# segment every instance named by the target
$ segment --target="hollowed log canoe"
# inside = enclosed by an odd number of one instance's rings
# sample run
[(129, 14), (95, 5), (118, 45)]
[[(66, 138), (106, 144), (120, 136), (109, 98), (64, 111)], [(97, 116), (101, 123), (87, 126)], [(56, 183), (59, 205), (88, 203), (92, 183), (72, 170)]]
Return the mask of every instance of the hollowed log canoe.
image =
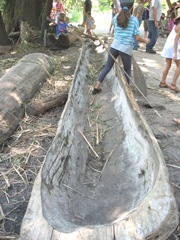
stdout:
[(56, 135), (44, 161), (42, 168), (37, 177), (21, 229), (21, 240), (83, 240), (111, 240), (115, 239), (122, 240), (152, 239), (165, 240), (175, 229), (178, 223), (178, 213), (175, 199), (170, 185), (168, 171), (160, 148), (150, 128), (140, 112), (137, 104), (129, 87), (126, 82), (123, 74), (117, 66), (116, 74), (112, 68), (103, 84), (102, 92), (95, 97), (90, 94), (94, 84), (91, 79), (88, 71), (90, 62), (98, 58), (97, 49), (86, 43), (83, 48), (74, 76), (74, 80), (63, 112), (59, 122)]

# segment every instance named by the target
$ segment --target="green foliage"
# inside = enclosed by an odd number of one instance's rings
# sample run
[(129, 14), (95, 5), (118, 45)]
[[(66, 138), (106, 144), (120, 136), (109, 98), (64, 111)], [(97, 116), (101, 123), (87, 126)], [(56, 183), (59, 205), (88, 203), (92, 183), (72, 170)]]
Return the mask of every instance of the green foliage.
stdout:
[(5, 2), (4, 0), (0, 0), (0, 11), (3, 11)]
[(77, 10), (74, 10), (70, 11), (70, 21), (73, 23), (80, 23), (82, 20), (83, 14), (81, 9), (81, 11)]
[(105, 11), (109, 10), (111, 5), (113, 1), (111, 0), (99, 0), (99, 7), (100, 11), (104, 12)]
[(162, 7), (162, 11), (165, 13), (167, 9), (167, 5), (166, 0), (161, 0)]
[(67, 8), (69, 10), (74, 10), (75, 9), (79, 11), (81, 8), (82, 10), (82, 8), (84, 1), (85, 0), (68, 0), (64, 1), (64, 3), (65, 8)]

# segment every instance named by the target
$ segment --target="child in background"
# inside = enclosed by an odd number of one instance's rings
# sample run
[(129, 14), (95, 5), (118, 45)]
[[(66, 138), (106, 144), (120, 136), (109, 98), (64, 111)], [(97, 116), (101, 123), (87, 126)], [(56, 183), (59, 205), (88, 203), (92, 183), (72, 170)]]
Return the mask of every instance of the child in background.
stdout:
[(116, 9), (114, 5), (114, 3), (112, 3), (111, 6), (112, 11), (111, 16), (112, 19), (111, 20), (110, 28), (109, 29), (109, 33), (111, 33), (112, 28), (113, 30), (113, 25), (112, 20), (113, 18), (116, 14)]
[[(175, 93), (179, 93), (180, 91), (176, 84), (180, 73), (180, 8), (178, 8), (176, 13), (176, 17), (174, 20), (174, 26), (169, 35), (164, 46), (163, 50), (161, 55), (166, 58), (166, 64), (165, 68), (163, 72), (162, 79), (159, 85), (160, 88), (169, 88), (175, 92)], [(167, 76), (170, 69), (171, 67), (172, 61), (173, 59), (176, 65), (176, 69), (174, 73), (174, 76), (170, 85), (167, 84), (166, 81)]]
[[(137, 0), (138, 5), (134, 8), (133, 14), (138, 20), (139, 26), (139, 28), (142, 22), (142, 17), (144, 10), (144, 0)], [(138, 48), (139, 44), (137, 40), (135, 38), (133, 45), (134, 45), (133, 50), (138, 50)]]
[(60, 13), (58, 23), (57, 21), (56, 28), (56, 39), (58, 39), (60, 34), (63, 34), (61, 33), (65, 34), (67, 33), (67, 29), (68, 25), (65, 20), (66, 18), (65, 14), (64, 13)]
[(65, 22), (69, 25), (70, 24), (70, 20), (69, 17), (66, 16), (65, 18)]
[(56, 10), (60, 9), (59, 10), (60, 13), (63, 12), (65, 13), (65, 10), (63, 5), (62, 0), (58, 0), (56, 6)]
[(66, 16), (65, 19), (66, 24), (67, 22), (67, 28), (66, 28), (68, 32), (70, 32), (74, 31), (74, 29), (70, 22), (70, 18)]
[(96, 27), (94, 23), (95, 23), (95, 21), (93, 17), (91, 16), (91, 12), (87, 12), (87, 20), (86, 25), (87, 23), (87, 31), (86, 31), (89, 36), (92, 36), (91, 30), (95, 29), (95, 27)]
[(144, 9), (144, 19), (143, 23), (144, 33), (144, 38), (146, 38), (148, 34), (148, 28), (149, 14), (149, 9), (150, 5), (149, 4), (150, 0), (145, 0)]
[(168, 17), (169, 17), (168, 26), (168, 35), (169, 35), (174, 26), (174, 21), (175, 15), (174, 8), (173, 8), (171, 9), (170, 9), (169, 13), (170, 13)]

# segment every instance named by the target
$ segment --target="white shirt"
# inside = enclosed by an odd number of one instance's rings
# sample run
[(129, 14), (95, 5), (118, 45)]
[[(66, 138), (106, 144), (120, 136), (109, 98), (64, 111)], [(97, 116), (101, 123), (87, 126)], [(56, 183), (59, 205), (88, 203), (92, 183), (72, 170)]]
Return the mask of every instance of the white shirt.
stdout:
[(149, 21), (154, 21), (153, 15), (152, 12), (153, 14), (152, 7), (155, 7), (156, 11), (157, 21), (160, 21), (161, 16), (162, 12), (162, 10), (161, 1), (159, 0), (152, 0), (150, 4), (149, 17)]

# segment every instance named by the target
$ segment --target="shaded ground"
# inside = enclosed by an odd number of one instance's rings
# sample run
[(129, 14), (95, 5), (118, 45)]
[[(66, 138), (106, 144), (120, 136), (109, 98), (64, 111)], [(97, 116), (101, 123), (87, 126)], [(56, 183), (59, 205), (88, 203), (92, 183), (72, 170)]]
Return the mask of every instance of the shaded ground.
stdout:
[[(24, 118), (16, 132), (1, 146), (0, 155), (0, 239), (6, 239), (15, 237), (10, 239), (17, 239), (22, 221), (30, 196), (33, 183), (47, 151), (56, 133), (57, 124), (60, 118), (63, 108), (56, 108), (38, 117), (28, 117)], [(148, 87), (148, 94), (147, 99), (154, 108), (149, 108), (147, 101), (137, 94), (133, 86), (131, 86), (143, 115), (147, 121), (159, 143), (166, 161), (173, 189), (176, 199), (179, 211), (180, 211), (180, 179), (179, 175), (180, 167), (180, 127), (172, 122), (173, 117), (180, 117), (180, 93), (174, 94), (170, 89), (160, 89), (158, 87), (165, 61), (160, 55), (165, 39), (159, 38), (157, 46), (158, 54), (152, 55), (145, 53), (143, 45), (140, 49), (133, 53), (145, 75)], [(41, 49), (35, 50), (44, 52), (53, 58), (56, 65), (56, 69), (52, 77), (48, 79), (41, 90), (35, 97), (35, 99), (43, 99), (66, 89), (70, 86), (80, 51), (81, 46), (81, 42), (76, 42), (72, 47), (66, 50), (62, 50), (54, 51)], [(0, 56), (0, 77), (4, 74), (6, 70), (16, 63), (18, 59), (22, 57), (22, 54), (9, 54)], [(180, 227), (170, 236), (169, 240), (180, 239)], [(169, 84), (172, 77), (175, 66), (173, 65), (168, 78)]]

